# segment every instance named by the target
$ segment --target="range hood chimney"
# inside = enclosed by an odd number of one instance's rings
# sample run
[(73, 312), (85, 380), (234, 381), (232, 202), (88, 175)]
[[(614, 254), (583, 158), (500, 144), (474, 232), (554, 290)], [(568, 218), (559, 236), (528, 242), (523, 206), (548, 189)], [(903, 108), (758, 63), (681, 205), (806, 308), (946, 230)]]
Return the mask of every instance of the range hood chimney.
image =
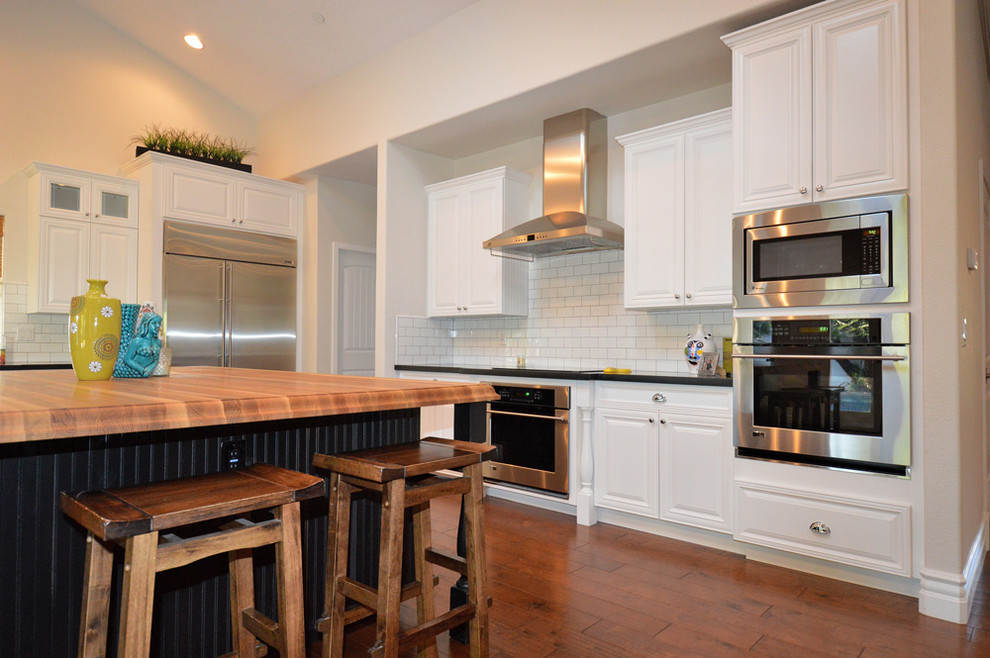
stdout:
[(623, 247), (623, 228), (605, 219), (607, 188), (607, 169), (606, 118), (592, 110), (585, 108), (544, 120), (543, 179), (543, 216), (508, 230), (484, 242), (482, 246), (494, 255), (529, 260), (534, 258)]

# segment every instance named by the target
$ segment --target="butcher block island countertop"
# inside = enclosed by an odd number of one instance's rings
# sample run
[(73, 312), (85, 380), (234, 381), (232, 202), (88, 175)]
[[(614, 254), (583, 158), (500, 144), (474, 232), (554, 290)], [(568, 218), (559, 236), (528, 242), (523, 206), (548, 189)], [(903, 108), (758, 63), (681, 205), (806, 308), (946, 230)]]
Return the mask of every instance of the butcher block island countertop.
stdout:
[(71, 370), (29, 370), (0, 372), (0, 443), (6, 443), (266, 421), (338, 415), (486, 401), (498, 398), (490, 385), (211, 367), (173, 367), (170, 376), (81, 382)]

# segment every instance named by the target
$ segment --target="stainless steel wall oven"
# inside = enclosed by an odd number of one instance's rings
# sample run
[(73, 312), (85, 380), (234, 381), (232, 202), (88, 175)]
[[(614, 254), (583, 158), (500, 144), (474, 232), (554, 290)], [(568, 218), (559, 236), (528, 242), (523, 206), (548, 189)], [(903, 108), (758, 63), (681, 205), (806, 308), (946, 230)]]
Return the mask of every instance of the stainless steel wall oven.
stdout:
[(524, 385), (487, 382), (493, 386), (501, 400), (488, 402), (487, 441), (498, 448), (498, 455), (495, 460), (484, 462), (483, 469), (486, 478), (512, 483), (562, 494), (568, 494), (569, 387), (531, 384)]
[(909, 351), (909, 313), (895, 313), (870, 315), (798, 316), (734, 319), (734, 390), (738, 423), (735, 441), (738, 456), (764, 458), (906, 476), (911, 463)]

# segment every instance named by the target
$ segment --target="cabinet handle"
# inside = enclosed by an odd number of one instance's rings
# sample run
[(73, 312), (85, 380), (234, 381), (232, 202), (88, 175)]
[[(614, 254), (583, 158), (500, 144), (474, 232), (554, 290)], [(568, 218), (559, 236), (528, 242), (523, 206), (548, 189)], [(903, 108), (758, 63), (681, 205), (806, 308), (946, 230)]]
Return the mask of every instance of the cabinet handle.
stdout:
[(651, 417), (648, 419), (651, 424), (655, 422), (655, 419), (652, 417)]
[(88, 217), (90, 216), (90, 212), (85, 212), (85, 216)]
[(659, 403), (666, 403), (667, 399), (664, 393), (655, 393), (652, 397), (652, 401)]
[(821, 192), (824, 190), (823, 186), (819, 184), (819, 185), (816, 186), (816, 191)]
[(666, 420), (664, 419), (660, 419), (660, 423), (662, 424), (666, 424)]
[(829, 535), (831, 532), (830, 528), (826, 522), (818, 521), (814, 521), (809, 527), (810, 530), (816, 533), (823, 535)]
[(799, 190), (800, 194), (805, 195), (803, 194), (807, 194), (807, 187), (802, 186)]
[(675, 293), (674, 295), (675, 299), (680, 299), (680, 295), (679, 293)]
[(689, 299), (692, 298), (692, 293), (686, 293), (685, 297)]
[(94, 215), (95, 218), (99, 218), (101, 214), (97, 213), (95, 214)]

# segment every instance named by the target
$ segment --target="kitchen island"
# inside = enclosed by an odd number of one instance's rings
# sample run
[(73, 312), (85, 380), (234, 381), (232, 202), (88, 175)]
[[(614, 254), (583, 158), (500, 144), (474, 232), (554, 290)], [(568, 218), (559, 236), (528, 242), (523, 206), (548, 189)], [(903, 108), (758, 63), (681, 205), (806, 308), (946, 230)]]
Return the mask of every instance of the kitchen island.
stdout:
[[(59, 657), (75, 655), (86, 533), (61, 514), (58, 507), (58, 492), (125, 486), (219, 471), (233, 458), (312, 472), (312, 455), (416, 441), (419, 437), (419, 407), (443, 404), (458, 404), (461, 438), (469, 439), (485, 412), (483, 403), (494, 396), (488, 385), (204, 367), (174, 368), (170, 377), (79, 382), (71, 370), (0, 371), (0, 609), (0, 617), (9, 622), (0, 640), (0, 655)], [(158, 578), (152, 654), (163, 656), (216, 656), (229, 650), (226, 559), (222, 556), (166, 574)], [(307, 631), (314, 640), (313, 624), (322, 611), (326, 500), (303, 506), (303, 562)], [(374, 580), (378, 529), (375, 507), (369, 504), (355, 509), (351, 569), (357, 578)], [(275, 615), (272, 556), (260, 550), (257, 595), (262, 613)], [(121, 566), (118, 562), (114, 576), (118, 595)], [(116, 596), (110, 612), (115, 616), (120, 599)]]

